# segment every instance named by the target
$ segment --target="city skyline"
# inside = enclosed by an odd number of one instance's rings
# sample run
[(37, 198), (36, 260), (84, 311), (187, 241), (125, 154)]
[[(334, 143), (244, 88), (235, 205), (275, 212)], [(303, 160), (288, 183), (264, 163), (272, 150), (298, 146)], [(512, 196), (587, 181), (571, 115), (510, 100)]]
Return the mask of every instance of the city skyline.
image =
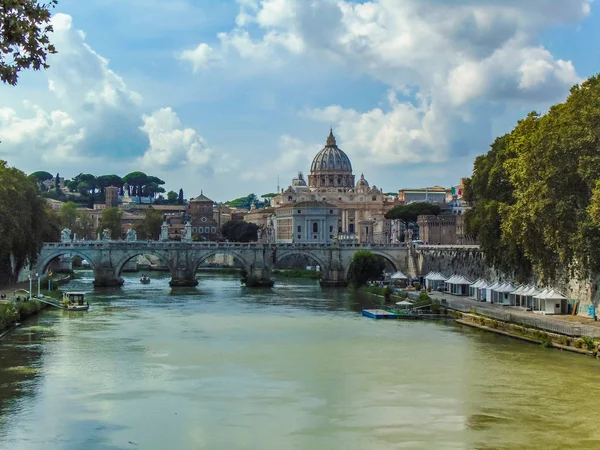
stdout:
[(198, 1), (107, 2), (62, 0), (54, 13), (52, 39), (59, 53), (48, 58), (52, 68), (44, 72), (22, 73), (18, 87), (0, 86), (0, 158), (28, 172), (46, 170), (69, 178), (81, 172), (125, 174), (138, 169), (163, 178), (169, 189), (183, 188), (189, 199), (203, 190), (213, 200), (226, 201), (252, 191), (258, 195), (275, 191), (278, 176), (283, 189), (300, 170), (307, 175), (314, 155), (322, 148), (331, 125), (340, 146), (352, 161), (355, 176), (364, 176), (386, 192), (436, 185), (452, 186), (471, 173), (474, 156), (485, 153), (495, 137), (511, 130), (517, 120), (532, 110), (545, 111), (551, 104), (565, 100), (570, 86), (600, 70), (598, 7), (588, 0), (533, 0), (526, 3), (494, 0), (452, 2), (452, 7), (440, 0), (304, 2), (299, 0), (231, 1), (208, 6)]

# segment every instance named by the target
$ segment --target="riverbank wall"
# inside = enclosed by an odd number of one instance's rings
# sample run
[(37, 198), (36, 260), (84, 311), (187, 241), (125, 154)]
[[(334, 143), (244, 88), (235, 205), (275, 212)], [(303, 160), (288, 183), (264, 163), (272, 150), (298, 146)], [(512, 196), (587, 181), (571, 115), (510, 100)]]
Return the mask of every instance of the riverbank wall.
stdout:
[(590, 356), (598, 357), (600, 349), (600, 343), (590, 338), (576, 338), (554, 333), (549, 333), (545, 331), (516, 324), (504, 322), (480, 315), (462, 313), (458, 311), (454, 311), (457, 323), (489, 332), (515, 338), (527, 342), (537, 344), (549, 348), (554, 348)]
[[(513, 274), (506, 274), (495, 270), (486, 263), (485, 256), (478, 246), (412, 246), (409, 250), (409, 276), (414, 277), (421, 277), (432, 271), (440, 272), (446, 276), (450, 276), (455, 274), (464, 276), (473, 281), (483, 278), (491, 282), (499, 281), (516, 283)], [(568, 297), (572, 304), (579, 302), (578, 314), (589, 318), (589, 306), (595, 306), (598, 310), (600, 306), (600, 274), (584, 279), (572, 279), (556, 282), (551, 287), (559, 291)], [(538, 277), (534, 276), (530, 279), (525, 283), (543, 287)]]

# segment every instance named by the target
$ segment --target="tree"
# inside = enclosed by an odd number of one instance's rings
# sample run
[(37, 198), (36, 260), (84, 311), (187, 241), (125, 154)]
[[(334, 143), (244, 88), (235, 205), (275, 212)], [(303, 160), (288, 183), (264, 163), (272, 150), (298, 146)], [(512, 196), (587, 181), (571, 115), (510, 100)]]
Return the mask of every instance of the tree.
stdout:
[(257, 232), (260, 227), (256, 224), (240, 220), (230, 220), (223, 225), (221, 232), (224, 238), (232, 242), (253, 242), (258, 240)]
[(55, 47), (50, 43), (48, 35), (53, 31), (52, 25), (49, 24), (51, 16), (50, 11), (56, 4), (58, 0), (48, 0), (48, 3), (40, 3), (30, 0), (5, 0), (0, 5), (0, 81), (13, 86), (17, 84), (19, 72), (25, 69), (39, 70), (48, 68), (47, 55), (56, 53)]
[(56, 215), (51, 212), (44, 199), (40, 197), (38, 188), (34, 180), (18, 169), (8, 167), (5, 161), (0, 161), (0, 226), (0, 284), (15, 283), (22, 268), (29, 264), (35, 264), (40, 250), (44, 241), (54, 241), (59, 240), (59, 235)]
[(41, 187), (43, 182), (46, 181), (52, 180), (53, 177), (49, 172), (45, 171), (38, 171), (29, 175), (29, 177), (35, 181)]
[(78, 217), (77, 204), (73, 202), (67, 202), (62, 205), (60, 212), (60, 216), (61, 224), (63, 228), (67, 228), (73, 231), (75, 229), (75, 225)]
[(370, 280), (374, 280), (380, 278), (385, 268), (385, 262), (378, 256), (367, 250), (360, 250), (355, 253), (349, 266), (348, 281), (355, 287), (359, 287), (365, 285)]
[(184, 194), (183, 189), (180, 188), (178, 196), (178, 203), (179, 205), (183, 205), (184, 203)]
[(142, 188), (147, 181), (148, 176), (143, 172), (135, 171), (137, 172), (132, 172), (126, 175), (122, 178), (124, 182), (128, 184), (129, 193), (130, 197), (132, 195), (131, 190), (132, 186), (136, 188), (135, 192), (136, 196), (141, 197), (142, 195)]
[(561, 279), (565, 281), (574, 276), (581, 277), (600, 272), (600, 224), (597, 220), (597, 208), (600, 197), (600, 107), (600, 75), (572, 88), (566, 102), (553, 106), (544, 116), (533, 112), (519, 122), (512, 132), (496, 141), (489, 152), (476, 160), (473, 175), (465, 190), (466, 197), (474, 207), (467, 215), (467, 231), (479, 237), (488, 261), (497, 269), (523, 275), (528, 267), (539, 276), (544, 284)]
[(168, 193), (167, 191), (167, 202), (172, 205), (176, 204), (178, 199), (178, 195), (177, 193), (173, 191), (169, 191)]
[(253, 203), (258, 209), (264, 206), (264, 203), (259, 200), (255, 194), (249, 194), (248, 196), (242, 197), (226, 202), (226, 205), (232, 207), (244, 209), (250, 209)]
[(102, 212), (100, 227), (100, 232), (105, 229), (110, 229), (110, 234), (112, 239), (120, 239), (122, 236), (122, 220), (123, 212), (119, 208), (115, 207), (107, 208)]
[(163, 218), (161, 212), (151, 207), (148, 207), (145, 212), (145, 216), (144, 220), (135, 226), (136, 233), (139, 239), (148, 240), (159, 240)]
[(60, 177), (59, 173), (57, 173), (55, 179), (55, 189), (57, 192), (60, 191)]
[(77, 219), (73, 229), (74, 233), (76, 233), (78, 237), (85, 239), (92, 239), (95, 228), (94, 225), (94, 221), (91, 215), (84, 212), (79, 212), (77, 215)]

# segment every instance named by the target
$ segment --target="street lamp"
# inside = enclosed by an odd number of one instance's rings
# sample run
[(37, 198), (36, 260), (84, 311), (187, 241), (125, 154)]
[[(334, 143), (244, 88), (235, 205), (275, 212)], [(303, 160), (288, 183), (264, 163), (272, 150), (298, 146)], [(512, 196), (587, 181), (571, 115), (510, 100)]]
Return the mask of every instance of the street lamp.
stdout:
[(31, 298), (32, 286), (32, 278), (31, 274), (28, 275), (29, 283), (29, 298)]
[(38, 281), (37, 290), (38, 290), (37, 297), (40, 298), (41, 296), (41, 288), (40, 284), (41, 280), (41, 275), (37, 273), (36, 274), (37, 279), (38, 277)]

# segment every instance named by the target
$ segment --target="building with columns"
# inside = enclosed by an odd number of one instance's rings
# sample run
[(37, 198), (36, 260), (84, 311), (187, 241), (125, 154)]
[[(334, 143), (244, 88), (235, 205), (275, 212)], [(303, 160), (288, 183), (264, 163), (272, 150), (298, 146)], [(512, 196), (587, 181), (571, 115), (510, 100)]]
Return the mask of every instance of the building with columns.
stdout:
[(335, 205), (321, 201), (305, 201), (303, 202), (290, 203), (282, 207), (275, 209), (275, 221), (274, 225), (275, 233), (275, 241), (278, 243), (327, 243), (332, 242), (337, 234), (337, 230), (339, 214), (339, 210)]
[(339, 239), (357, 239), (361, 242), (390, 242), (391, 236), (391, 223), (384, 218), (384, 214), (396, 205), (393, 199), (387, 196), (375, 185), (371, 186), (362, 174), (356, 183), (350, 159), (338, 145), (331, 129), (324, 148), (316, 154), (312, 162), (307, 182), (302, 173), (293, 179), (290, 186), (271, 199), (271, 207), (275, 208), (276, 217), (280, 208), (287, 208), (296, 203), (309, 202), (323, 202), (335, 206), (337, 213), (337, 223), (333, 226)]

